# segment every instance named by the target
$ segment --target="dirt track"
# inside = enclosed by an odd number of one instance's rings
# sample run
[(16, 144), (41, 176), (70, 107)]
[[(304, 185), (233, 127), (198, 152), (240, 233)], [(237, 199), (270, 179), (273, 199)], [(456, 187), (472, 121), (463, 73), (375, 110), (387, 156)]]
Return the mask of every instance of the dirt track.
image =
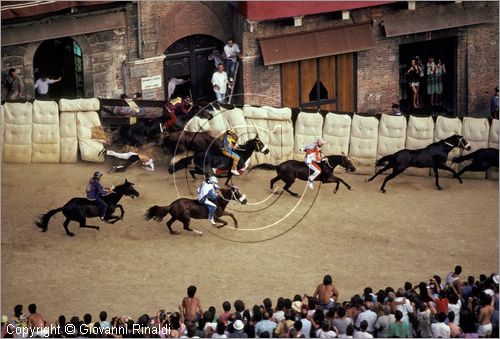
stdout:
[[(312, 293), (326, 272), (332, 274), (343, 299), (370, 285), (375, 289), (401, 285), (407, 280), (415, 283), (436, 273), (443, 276), (458, 263), (464, 267), (464, 276), (498, 271), (498, 181), (465, 179), (463, 186), (453, 179), (442, 178), (443, 192), (434, 190), (432, 177), (400, 176), (388, 184), (385, 196), (378, 191), (382, 178), (366, 184), (366, 176), (340, 175), (354, 187), (351, 192), (342, 187), (336, 195), (332, 194), (333, 186), (322, 186), (315, 200), (318, 185), (300, 200), (286, 194), (269, 196), (268, 183), (274, 172), (258, 170), (235, 180), (251, 204), (245, 206), (230, 204), (243, 229), (268, 227), (257, 231), (216, 230), (209, 228), (205, 220), (192, 221), (192, 226), (204, 232), (201, 237), (182, 231), (182, 225), (176, 222), (173, 227), (182, 233), (176, 236), (168, 234), (164, 225), (141, 219), (147, 208), (155, 204), (166, 205), (176, 198), (172, 177), (163, 168), (153, 173), (132, 167), (126, 174), (111, 174), (103, 176), (103, 182), (118, 184), (126, 178), (135, 183), (142, 196), (135, 201), (124, 197), (125, 219), (111, 226), (94, 219), (90, 223), (102, 226), (101, 230), (81, 229), (73, 222), (69, 228), (78, 235), (72, 239), (64, 234), (61, 213), (52, 218), (47, 233), (40, 233), (33, 221), (37, 215), (62, 205), (73, 196), (81, 196), (89, 177), (94, 170), (105, 170), (107, 165), (81, 164), (72, 165), (2, 165), (2, 314), (11, 314), (15, 304), (38, 303), (40, 312), (53, 321), (60, 314), (81, 316), (88, 311), (95, 317), (104, 309), (110, 314), (127, 314), (136, 317), (145, 312), (152, 314), (162, 308), (174, 310), (184, 295), (187, 285), (196, 284), (204, 307), (215, 305), (220, 311), (222, 301), (240, 298), (250, 306), (266, 297), (292, 296), (296, 293)], [(187, 194), (189, 185), (198, 184), (183, 180), (181, 173), (176, 180), (182, 194)], [(298, 181), (292, 188), (301, 193), (306, 183)], [(242, 243), (274, 237), (278, 238), (262, 242)], [(276, 222), (290, 212), (284, 222)], [(223, 240), (222, 236), (239, 242)], [(263, 204), (255, 203), (267, 198)]]

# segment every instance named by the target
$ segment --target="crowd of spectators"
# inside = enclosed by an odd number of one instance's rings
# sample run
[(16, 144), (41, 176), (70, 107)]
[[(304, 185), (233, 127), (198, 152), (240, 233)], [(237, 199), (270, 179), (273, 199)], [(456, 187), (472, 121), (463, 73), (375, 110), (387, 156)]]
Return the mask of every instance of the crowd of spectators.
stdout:
[[(45, 332), (35, 332), (28, 334), (35, 338), (49, 335), (53, 337), (150, 337), (173, 338), (207, 337), (212, 338), (274, 338), (335, 338), (440, 337), (444, 338), (455, 337), (473, 338), (482, 337), (498, 337), (499, 275), (495, 273), (488, 276), (482, 275), (477, 279), (470, 275), (465, 282), (461, 278), (462, 268), (457, 266), (443, 279), (437, 275), (415, 285), (407, 281), (403, 287), (387, 287), (376, 292), (370, 287), (366, 287), (363, 292), (341, 301), (340, 293), (334, 284), (330, 275), (326, 275), (312, 295), (297, 294), (291, 298), (279, 297), (275, 303), (269, 298), (263, 299), (262, 304), (249, 307), (241, 300), (223, 302), (219, 311), (213, 306), (205, 309), (196, 294), (196, 286), (190, 286), (177, 311), (169, 312), (161, 310), (155, 315), (142, 314), (136, 321), (130, 317), (116, 316), (109, 320), (106, 312), (101, 312), (96, 320), (88, 313), (81, 318), (74, 316), (68, 319), (63, 314), (53, 323), (53, 327)], [(14, 329), (35, 328), (49, 324), (37, 310), (36, 305), (32, 304), (28, 307), (29, 315), (24, 314), (22, 305), (15, 306), (13, 317), (2, 316), (2, 337), (10, 337)], [(68, 324), (77, 329), (75, 333), (67, 333)], [(103, 335), (105, 328), (111, 333)], [(155, 327), (158, 331), (151, 331)]]

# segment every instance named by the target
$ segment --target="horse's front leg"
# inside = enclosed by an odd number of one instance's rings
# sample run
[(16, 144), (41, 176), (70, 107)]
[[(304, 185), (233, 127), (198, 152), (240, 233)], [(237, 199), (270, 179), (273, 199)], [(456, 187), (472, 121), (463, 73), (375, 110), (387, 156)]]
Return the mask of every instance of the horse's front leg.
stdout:
[(436, 189), (441, 190), (442, 188), (439, 184), (438, 167), (434, 167), (433, 170), (434, 170), (435, 178), (435, 185)]
[(214, 221), (215, 220), (218, 224), (219, 223), (221, 224), (216, 227), (219, 229), (227, 225), (228, 223), (228, 222), (222, 219), (219, 218), (221, 217), (215, 217)]
[(455, 170), (447, 166), (443, 163), (438, 165), (438, 168), (441, 169), (445, 170), (453, 174), (453, 177), (458, 179), (461, 185), (463, 182), (462, 180)]
[(117, 221), (121, 220), (121, 217), (113, 215), (110, 215), (106, 220), (107, 223), (112, 224), (116, 223)]
[(123, 220), (124, 216), (125, 213), (122, 205), (120, 204), (116, 205), (116, 208), (119, 208), (121, 212), (119, 219), (122, 220)]
[[(234, 223), (236, 229), (237, 227), (238, 229), (238, 222), (235, 217), (234, 214), (229, 212), (223, 211), (222, 215), (231, 217)], [(227, 225), (227, 222), (226, 223)]]

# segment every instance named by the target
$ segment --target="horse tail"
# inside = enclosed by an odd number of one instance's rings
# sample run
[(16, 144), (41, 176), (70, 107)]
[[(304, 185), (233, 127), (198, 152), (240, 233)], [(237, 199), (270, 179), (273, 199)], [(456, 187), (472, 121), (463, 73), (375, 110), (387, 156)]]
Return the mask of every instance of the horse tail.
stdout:
[(466, 155), (453, 158), (453, 162), (456, 163), (460, 163), (464, 161), (473, 159), (476, 155), (477, 151)]
[(393, 159), (394, 154), (392, 154), (383, 157), (376, 161), (376, 166), (382, 166), (388, 162)]
[(194, 157), (194, 154), (193, 156), (189, 156), (180, 160), (176, 163), (169, 166), (168, 172), (171, 174), (181, 169), (183, 169), (189, 166), (191, 163)]
[(165, 216), (169, 213), (170, 205), (166, 206), (161, 206), (155, 205), (148, 209), (144, 216), (145, 220), (149, 220), (152, 219), (158, 222), (161, 222)]
[(55, 209), (51, 210), (45, 214), (40, 217), (40, 219), (35, 221), (34, 224), (42, 229), (42, 232), (46, 232), (48, 228), (48, 223), (52, 216), (62, 211), (63, 209), (63, 207), (62, 207)]
[(277, 166), (275, 165), (270, 164), (266, 163), (262, 163), (262, 164), (257, 165), (249, 169), (248, 173), (254, 169), (274, 170), (275, 170)]

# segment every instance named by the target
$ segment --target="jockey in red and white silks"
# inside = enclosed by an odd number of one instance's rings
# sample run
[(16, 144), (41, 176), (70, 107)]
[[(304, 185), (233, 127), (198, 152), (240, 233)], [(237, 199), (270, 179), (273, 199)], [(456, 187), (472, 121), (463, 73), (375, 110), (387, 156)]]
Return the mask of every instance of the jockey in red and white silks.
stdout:
[(325, 143), (324, 139), (318, 137), (317, 141), (311, 144), (304, 147), (304, 151), (306, 152), (305, 161), (306, 165), (314, 172), (308, 177), (308, 187), (313, 190), (313, 182), (321, 173), (321, 168), (320, 164), (322, 160), (321, 155), (321, 148)]

